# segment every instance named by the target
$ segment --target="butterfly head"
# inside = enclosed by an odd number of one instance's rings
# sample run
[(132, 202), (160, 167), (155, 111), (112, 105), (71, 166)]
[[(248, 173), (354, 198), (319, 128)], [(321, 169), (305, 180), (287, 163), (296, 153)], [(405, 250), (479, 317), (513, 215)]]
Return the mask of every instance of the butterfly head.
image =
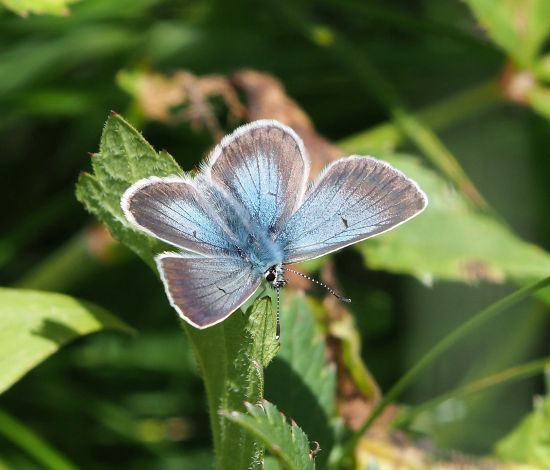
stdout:
[(283, 269), (281, 265), (273, 265), (264, 272), (264, 277), (273, 287), (277, 289), (286, 286), (287, 282), (284, 277), (284, 273)]

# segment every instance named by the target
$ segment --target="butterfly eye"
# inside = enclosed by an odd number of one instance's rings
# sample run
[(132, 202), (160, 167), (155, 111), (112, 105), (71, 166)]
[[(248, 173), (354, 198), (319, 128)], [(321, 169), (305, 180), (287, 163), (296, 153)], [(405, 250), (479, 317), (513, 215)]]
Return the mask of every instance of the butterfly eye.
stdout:
[(275, 275), (274, 271), (270, 270), (268, 270), (265, 274), (265, 278), (268, 282), (272, 282), (274, 281), (276, 276)]

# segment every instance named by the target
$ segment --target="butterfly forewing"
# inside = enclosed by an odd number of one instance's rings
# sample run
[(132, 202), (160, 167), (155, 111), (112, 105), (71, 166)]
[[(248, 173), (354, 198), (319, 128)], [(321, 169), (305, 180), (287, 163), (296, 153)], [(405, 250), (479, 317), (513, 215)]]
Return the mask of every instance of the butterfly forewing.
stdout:
[(240, 218), (228, 214), (227, 205), (224, 211), (216, 211), (211, 201), (205, 198), (200, 189), (185, 179), (176, 177), (150, 178), (139, 182), (128, 189), (123, 198), (122, 206), (127, 218), (143, 230), (168, 243), (190, 251), (207, 255), (235, 253), (235, 234), (230, 231), (224, 221), (224, 216), (230, 216), (234, 225), (240, 224)]
[(158, 268), (163, 280), (167, 294), (172, 305), (185, 320), (199, 328), (211, 326), (223, 320), (244, 303), (254, 292), (260, 284), (261, 276), (253, 271), (250, 265), (239, 258), (229, 257), (218, 257), (214, 258), (172, 253), (163, 253), (156, 258)]
[(354, 156), (338, 160), (329, 166), (321, 175), (308, 193), (303, 204), (287, 223), (276, 240), (284, 248), (284, 263), (292, 263), (318, 257), (388, 230), (404, 222), (423, 210), (427, 203), (425, 195), (412, 180), (385, 163), (368, 157), (358, 157)]
[(275, 121), (257, 121), (249, 125), (241, 127), (233, 134), (225, 138), (219, 146), (215, 149), (205, 170), (215, 184), (222, 188), (244, 208), (257, 225), (273, 234), (279, 232), (282, 226), (301, 203), (306, 186), (309, 170), (309, 163), (300, 138), (289, 128)]

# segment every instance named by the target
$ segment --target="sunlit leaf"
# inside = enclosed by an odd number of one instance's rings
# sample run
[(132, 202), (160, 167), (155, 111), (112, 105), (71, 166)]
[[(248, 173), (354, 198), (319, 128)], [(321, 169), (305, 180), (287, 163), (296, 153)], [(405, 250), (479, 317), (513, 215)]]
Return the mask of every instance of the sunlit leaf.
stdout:
[(550, 468), (550, 398), (538, 398), (535, 402), (535, 409), (531, 414), (524, 418), (518, 426), (508, 435), (497, 444), (496, 449), (496, 455), (504, 460), (518, 462), (533, 465), (539, 468)]
[(286, 417), (278, 411), (277, 407), (264, 399), (259, 405), (246, 404), (248, 414), (235, 411), (226, 411), (223, 416), (237, 424), (262, 441), (270, 452), (286, 470), (306, 470), (315, 468), (314, 460), (310, 455), (310, 448), (307, 436), (295, 422), (288, 423)]
[(467, 0), (467, 2), (483, 28), (485, 28), (492, 40), (514, 58), (518, 64), (523, 67), (530, 66), (540, 50), (550, 31), (550, 3), (546, 0)]
[(538, 85), (534, 85), (528, 92), (527, 99), (532, 108), (540, 114), (550, 120), (550, 88)]
[(75, 3), (80, 0), (0, 0), (0, 4), (22, 16), (26, 16), (30, 14), (42, 14), (65, 15), (69, 15), (69, 10), (68, 6), (73, 3)]
[(115, 329), (127, 332), (131, 329), (121, 321), (100, 307), (65, 295), (21, 289), (0, 288), (0, 392), (4, 391), (16, 382), (23, 376), (67, 343), (81, 336), (105, 329)]
[(151, 176), (165, 176), (182, 174), (182, 170), (171, 156), (164, 152), (157, 153), (138, 132), (119, 115), (114, 114), (109, 117), (102, 135), (99, 153), (91, 157), (94, 174), (83, 173), (79, 178), (76, 193), (77, 199), (81, 202), (108, 227), (114, 237), (134, 251), (151, 266), (154, 266), (153, 255), (162, 250), (165, 245), (131, 226), (123, 214), (120, 204), (121, 196), (129, 186), (140, 179)]

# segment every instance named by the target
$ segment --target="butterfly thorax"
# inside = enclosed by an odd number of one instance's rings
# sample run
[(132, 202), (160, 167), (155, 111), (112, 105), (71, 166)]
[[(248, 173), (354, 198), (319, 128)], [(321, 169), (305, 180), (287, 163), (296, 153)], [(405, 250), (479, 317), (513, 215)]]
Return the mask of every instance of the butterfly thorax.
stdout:
[(272, 267), (282, 264), (283, 251), (276, 242), (260, 231), (256, 229), (255, 233), (249, 233), (239, 248), (239, 254), (249, 262), (257, 273), (263, 275)]

